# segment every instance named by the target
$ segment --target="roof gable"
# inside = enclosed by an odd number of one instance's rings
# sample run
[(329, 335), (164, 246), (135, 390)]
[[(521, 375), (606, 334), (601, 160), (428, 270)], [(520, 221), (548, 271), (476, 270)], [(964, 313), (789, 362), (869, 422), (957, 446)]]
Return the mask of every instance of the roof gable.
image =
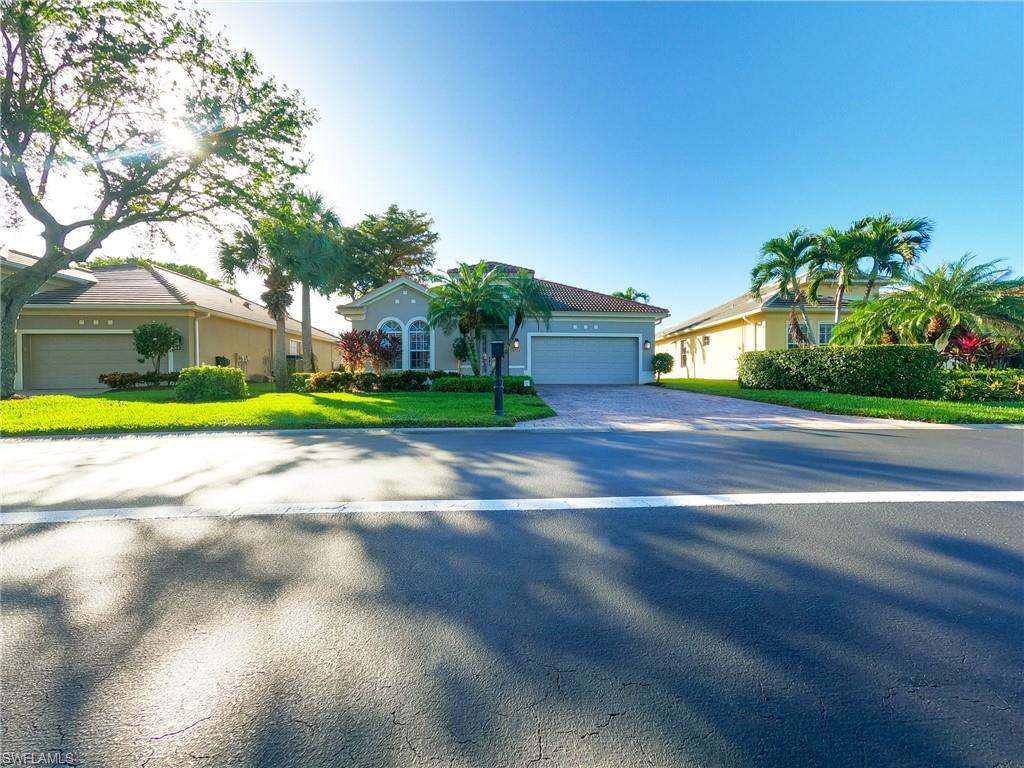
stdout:
[(428, 287), (407, 276), (401, 276), (371, 291), (346, 305), (341, 305), (338, 309), (363, 307), (385, 297), (393, 290), (400, 287), (406, 287), (416, 291), (425, 296), (430, 296), (430, 291)]

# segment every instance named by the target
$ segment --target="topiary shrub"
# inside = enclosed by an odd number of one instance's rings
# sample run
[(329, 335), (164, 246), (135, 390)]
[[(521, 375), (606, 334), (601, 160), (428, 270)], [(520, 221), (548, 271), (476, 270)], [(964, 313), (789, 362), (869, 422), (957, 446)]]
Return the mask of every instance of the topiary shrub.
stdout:
[(248, 393), (244, 372), (239, 368), (210, 366), (203, 366), (185, 368), (180, 371), (175, 393), (177, 400), (183, 402), (201, 402), (240, 399), (245, 397)]
[(943, 398), (947, 400), (956, 401), (1024, 401), (1024, 370), (1010, 369), (976, 369), (972, 370), (955, 369), (942, 371)]
[[(437, 392), (493, 392), (495, 381), (492, 376), (462, 376), (460, 377), (444, 377), (433, 379), (431, 383), (431, 390)], [(532, 378), (523, 376), (509, 376), (502, 379), (505, 394), (535, 394)]]
[(940, 375), (941, 355), (930, 345), (866, 345), (862, 346), (831, 346), (741, 353), (738, 365), (738, 383), (741, 388), (817, 391), (910, 399), (935, 399), (943, 393)]
[(350, 391), (353, 385), (353, 374), (343, 371), (327, 371), (311, 375), (307, 383), (305, 392), (346, 392)]
[(291, 374), (290, 379), (292, 391), (301, 393), (306, 392), (310, 380), (314, 374), (310, 372), (298, 372)]
[(404, 371), (388, 371), (379, 375), (377, 384), (380, 391), (416, 391), (424, 388), (428, 380), (428, 373), (424, 371), (402, 370)]
[(143, 385), (154, 386), (162, 385), (173, 386), (178, 378), (178, 372), (158, 373), (151, 371), (146, 373), (130, 372), (112, 372), (99, 375), (98, 381), (112, 389), (118, 390), (135, 388)]
[(660, 382), (661, 375), (670, 373), (674, 366), (674, 359), (672, 355), (668, 353), (663, 352), (654, 354), (652, 360), (652, 370), (656, 375), (656, 381)]

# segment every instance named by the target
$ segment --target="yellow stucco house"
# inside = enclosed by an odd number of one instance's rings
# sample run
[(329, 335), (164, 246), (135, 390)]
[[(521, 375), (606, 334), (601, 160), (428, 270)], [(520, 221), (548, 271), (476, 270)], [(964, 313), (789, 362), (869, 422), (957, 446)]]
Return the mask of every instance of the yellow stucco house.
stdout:
[[(656, 351), (670, 353), (676, 362), (669, 378), (732, 379), (737, 378), (737, 362), (741, 352), (782, 349), (798, 346), (790, 337), (788, 320), (793, 301), (780, 296), (777, 283), (765, 287), (757, 298), (748, 292), (660, 331), (656, 338)], [(835, 304), (833, 296), (819, 296), (818, 304), (807, 304), (807, 313), (811, 327), (805, 330), (816, 344), (828, 344), (835, 324)], [(852, 285), (844, 297), (840, 310), (840, 319), (848, 313), (850, 301), (864, 297), (865, 284)]]
[[(227, 364), (241, 368), (249, 378), (271, 376), (273, 366), (275, 325), (262, 304), (162, 267), (134, 265), (90, 268), (81, 266), (59, 271), (27, 303), (17, 318), (16, 390), (70, 390), (99, 388), (98, 374), (116, 371), (146, 371), (150, 364), (139, 362), (133, 344), (132, 330), (141, 323), (159, 321), (175, 327), (182, 334), (183, 346), (163, 361), (163, 370), (172, 371), (198, 364)], [(338, 363), (337, 337), (320, 329), (313, 328), (313, 351), (320, 369), (330, 369)], [(36, 256), (0, 247), (0, 277), (35, 263)], [(291, 316), (286, 320), (287, 354), (298, 355), (302, 353), (301, 324)]]

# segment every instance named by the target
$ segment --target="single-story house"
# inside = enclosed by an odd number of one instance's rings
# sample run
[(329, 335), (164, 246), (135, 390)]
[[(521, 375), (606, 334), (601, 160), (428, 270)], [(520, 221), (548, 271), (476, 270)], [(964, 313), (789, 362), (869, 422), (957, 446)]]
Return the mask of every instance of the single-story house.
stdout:
[[(45, 283), (20, 312), (17, 325), (17, 389), (50, 390), (97, 388), (99, 374), (115, 371), (146, 371), (150, 364), (140, 363), (133, 346), (132, 330), (143, 322), (162, 322), (177, 328), (183, 337), (183, 346), (162, 363), (165, 371), (175, 371), (191, 365), (226, 363), (241, 368), (250, 377), (271, 376), (273, 365), (275, 325), (263, 305), (204, 282), (154, 265), (134, 266), (78, 267), (63, 270)], [(328, 370), (337, 364), (336, 336), (314, 327), (312, 345), (318, 369)], [(32, 255), (4, 248), (0, 253), (0, 277), (26, 267), (37, 261)], [(289, 317), (286, 324), (288, 355), (302, 355), (301, 322)]]
[[(548, 298), (552, 316), (549, 326), (538, 320), (529, 320), (518, 333), (519, 349), (510, 349), (506, 370), (512, 375), (528, 375), (538, 384), (642, 384), (653, 380), (651, 362), (654, 352), (655, 325), (669, 314), (665, 309), (547, 280), (538, 280)], [(449, 335), (427, 324), (429, 287), (407, 277), (401, 277), (337, 309), (356, 329), (383, 330), (401, 340), (401, 360), (395, 360), (395, 369), (457, 370), (461, 368), (452, 351), (457, 329)], [(489, 355), (491, 341), (508, 341), (514, 323), (510, 317), (507, 326), (484, 329), (482, 371), (491, 373), (494, 364)], [(520, 267), (489, 261), (487, 267), (510, 275)], [(467, 363), (460, 370), (470, 370)]]
[[(780, 296), (778, 284), (769, 284), (755, 297), (748, 292), (660, 331), (656, 340), (656, 352), (667, 352), (673, 356), (675, 365), (668, 377), (681, 378), (736, 379), (738, 355), (745, 351), (784, 349), (798, 346), (790, 334), (789, 317), (794, 301)], [(806, 303), (806, 312), (811, 326), (804, 331), (815, 344), (822, 345), (829, 343), (835, 323), (835, 302), (833, 296), (820, 295), (816, 304)], [(849, 312), (850, 302), (864, 297), (865, 283), (857, 282), (846, 292), (840, 310), (840, 318)], [(879, 280), (875, 286), (883, 285), (885, 281)]]

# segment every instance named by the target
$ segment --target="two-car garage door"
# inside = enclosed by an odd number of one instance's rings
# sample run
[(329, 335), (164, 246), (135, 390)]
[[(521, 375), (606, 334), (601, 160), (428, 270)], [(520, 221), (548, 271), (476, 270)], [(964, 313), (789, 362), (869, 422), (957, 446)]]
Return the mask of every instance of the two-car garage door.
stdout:
[(103, 387), (97, 379), (100, 374), (115, 371), (123, 372), (147, 370), (147, 365), (138, 362), (138, 356), (133, 347), (133, 336), (129, 333), (111, 334), (26, 334), (23, 344), (24, 389), (82, 389)]
[(638, 337), (564, 336), (545, 336), (535, 335), (530, 338), (530, 372), (537, 384), (638, 384), (639, 342)]

